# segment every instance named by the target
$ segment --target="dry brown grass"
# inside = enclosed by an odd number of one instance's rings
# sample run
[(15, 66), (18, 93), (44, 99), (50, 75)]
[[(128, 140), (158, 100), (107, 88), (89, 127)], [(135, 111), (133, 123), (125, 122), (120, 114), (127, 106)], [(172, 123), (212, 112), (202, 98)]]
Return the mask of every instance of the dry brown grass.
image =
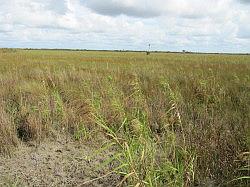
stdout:
[(4, 154), (2, 153), (9, 155), (11, 154), (13, 148), (18, 145), (18, 142), (15, 126), (12, 120), (10, 115), (7, 114), (4, 108), (2, 103), (0, 103), (0, 135), (1, 133), (0, 140), (0, 154)]
[[(250, 114), (250, 56), (224, 55), (161, 54), (127, 53), (97, 52), (49, 51), (27, 51), (23, 50), (11, 51), (0, 51), (0, 94), (2, 102), (0, 106), (0, 138), (1, 152), (10, 153), (11, 148), (17, 145), (21, 141), (27, 142), (32, 140), (41, 141), (46, 137), (56, 137), (58, 133), (65, 133), (78, 140), (87, 141), (98, 136), (106, 136), (107, 142), (112, 141), (116, 143), (117, 154), (122, 155), (117, 161), (124, 165), (118, 172), (125, 177), (123, 182), (136, 185), (161, 186), (169, 185), (176, 186), (189, 185), (202, 182), (208, 179), (213, 181), (217, 184), (224, 184), (238, 177), (249, 175), (248, 171), (238, 170), (247, 165), (248, 160), (240, 159), (241, 154), (249, 151), (250, 134), (249, 130)], [(247, 184), (246, 180), (237, 180), (232, 183)]]

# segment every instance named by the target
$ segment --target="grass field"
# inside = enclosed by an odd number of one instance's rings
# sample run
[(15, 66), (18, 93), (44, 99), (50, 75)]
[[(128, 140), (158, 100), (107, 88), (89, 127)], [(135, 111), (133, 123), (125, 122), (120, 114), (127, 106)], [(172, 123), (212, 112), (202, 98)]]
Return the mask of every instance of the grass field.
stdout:
[(116, 185), (123, 186), (184, 186), (205, 185), (209, 183), (213, 185), (244, 186), (250, 185), (250, 152), (250, 56), (244, 55), (227, 55), (156, 53), (151, 54), (127, 52), (99, 52), (81, 51), (5, 50), (1, 49), (0, 55), (0, 152), (4, 157), (13, 155), (21, 146), (32, 142), (41, 143), (47, 140), (56, 141), (58, 137), (66, 136), (73, 142), (96, 147), (95, 156), (111, 150), (112, 154), (102, 161), (99, 169), (108, 165), (110, 169), (102, 176), (91, 179), (84, 184), (91, 184), (91, 180), (108, 177), (111, 173), (117, 175), (119, 179)]

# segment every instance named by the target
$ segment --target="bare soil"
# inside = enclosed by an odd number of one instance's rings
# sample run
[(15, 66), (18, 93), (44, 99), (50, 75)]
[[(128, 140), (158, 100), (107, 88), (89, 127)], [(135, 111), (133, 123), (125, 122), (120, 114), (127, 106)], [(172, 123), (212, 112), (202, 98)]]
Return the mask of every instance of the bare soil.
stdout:
[(114, 163), (111, 163), (105, 166), (100, 167), (105, 161), (112, 156), (112, 151), (107, 151), (96, 155), (96, 147), (91, 147), (91, 144), (84, 144), (74, 141), (70, 141), (65, 138), (65, 139), (54, 141), (48, 140), (38, 145), (32, 143), (20, 145), (13, 155), (10, 157), (6, 157), (0, 156), (0, 186), (106, 186), (116, 186), (120, 180), (120, 176), (114, 173), (110, 173), (114, 167)]

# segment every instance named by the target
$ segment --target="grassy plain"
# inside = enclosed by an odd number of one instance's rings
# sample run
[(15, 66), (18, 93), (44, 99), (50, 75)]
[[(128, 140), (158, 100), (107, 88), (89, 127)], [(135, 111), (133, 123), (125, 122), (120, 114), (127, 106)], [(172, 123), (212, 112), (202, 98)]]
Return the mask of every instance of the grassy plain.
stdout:
[(114, 154), (103, 161), (103, 166), (113, 163), (110, 173), (115, 173), (120, 176), (119, 186), (185, 186), (200, 185), (207, 182), (216, 185), (249, 185), (250, 113), (250, 56), (244, 55), (228, 55), (153, 53), (148, 56), (144, 53), (126, 52), (55, 51), (51, 50), (5, 50), (1, 49), (0, 54), (0, 151), (1, 155), (10, 155), (21, 145), (32, 141), (41, 142), (48, 138), (55, 139), (59, 136), (65, 135), (77, 142), (88, 142), (97, 145), (96, 154), (111, 148)]

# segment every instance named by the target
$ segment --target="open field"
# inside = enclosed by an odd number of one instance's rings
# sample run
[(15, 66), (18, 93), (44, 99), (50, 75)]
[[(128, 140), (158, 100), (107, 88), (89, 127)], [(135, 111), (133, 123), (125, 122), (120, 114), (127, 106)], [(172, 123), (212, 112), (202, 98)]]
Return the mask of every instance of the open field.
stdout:
[(37, 186), (41, 185), (68, 186), (74, 185), (91, 186), (196, 186), (219, 186), (246, 186), (250, 185), (250, 62), (250, 55), (228, 55), (153, 53), (148, 56), (144, 53), (122, 52), (115, 52), (19, 50), (9, 50), (0, 50), (0, 186)]

